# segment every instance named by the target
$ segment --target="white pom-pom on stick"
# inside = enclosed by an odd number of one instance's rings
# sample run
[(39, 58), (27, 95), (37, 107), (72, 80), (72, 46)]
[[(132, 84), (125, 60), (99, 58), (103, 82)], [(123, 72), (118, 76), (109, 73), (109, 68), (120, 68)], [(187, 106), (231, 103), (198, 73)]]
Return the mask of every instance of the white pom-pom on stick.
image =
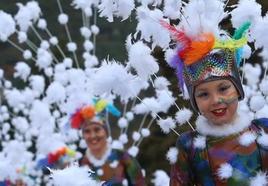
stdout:
[(266, 102), (264, 97), (261, 95), (254, 95), (256, 96), (252, 96), (250, 100), (250, 108), (255, 112), (259, 110), (264, 106)]
[(143, 128), (142, 130), (141, 128), (141, 133), (143, 137), (148, 137), (150, 134), (150, 130), (147, 128)]
[(72, 42), (69, 42), (67, 45), (67, 47), (68, 51), (73, 52), (77, 50), (77, 46), (76, 43)]
[(15, 67), (15, 70), (14, 77), (18, 77), (22, 79), (24, 81), (26, 81), (29, 76), (31, 73), (31, 69), (29, 65), (24, 62), (18, 62)]
[(7, 41), (8, 37), (14, 33), (16, 29), (15, 28), (15, 22), (12, 17), (11, 15), (6, 13), (1, 10), (0, 11), (0, 21), (1, 19), (0, 26), (0, 41), (4, 41), (3, 42)]
[(137, 146), (133, 146), (129, 148), (128, 151), (128, 152), (131, 156), (136, 157), (139, 151), (139, 148)]
[(176, 114), (175, 118), (176, 120), (179, 124), (180, 125), (181, 125), (187, 122), (191, 119), (193, 113), (192, 112), (192, 111), (186, 108), (182, 108), (184, 109), (179, 110)]
[(58, 17), (58, 22), (63, 25), (68, 23), (68, 19), (69, 19), (67, 14), (62, 13), (62, 15), (61, 13)]
[(126, 134), (122, 134), (119, 136), (119, 140), (124, 144), (126, 144), (128, 142), (128, 138)]
[(162, 119), (158, 120), (158, 124), (162, 130), (165, 134), (168, 134), (170, 131), (171, 130), (175, 128), (175, 123), (173, 119), (169, 117), (165, 119)]
[(18, 32), (18, 39), (19, 43), (25, 43), (23, 42), (27, 41), (28, 38), (26, 33), (24, 32), (20, 32), (22, 31)]
[(170, 82), (164, 77), (157, 77), (154, 81), (154, 85), (156, 89), (160, 90), (164, 90), (167, 89), (170, 84)]
[(130, 47), (128, 56), (129, 58), (129, 63), (136, 71), (140, 78), (141, 77), (143, 79), (147, 79), (151, 75), (158, 72), (159, 68), (159, 67), (156, 61), (152, 55), (151, 54), (151, 49), (141, 41), (138, 41), (138, 42), (134, 44)]
[(118, 124), (120, 128), (126, 128), (128, 126), (128, 122), (126, 118), (122, 117), (118, 120)]
[(132, 135), (132, 139), (135, 141), (139, 141), (141, 137), (141, 134), (138, 132), (134, 131)]
[(125, 115), (128, 121), (132, 121), (134, 119), (134, 115), (133, 112), (127, 112), (126, 115)]
[(38, 28), (43, 29), (43, 30), (47, 28), (47, 23), (45, 19), (39, 19), (37, 25)]
[(89, 28), (85, 27), (81, 27), (80, 30), (81, 35), (86, 39), (89, 39), (92, 34), (92, 33)]
[(168, 151), (166, 155), (167, 159), (169, 160), (170, 164), (175, 164), (177, 162), (177, 158), (179, 153), (178, 149), (175, 147), (171, 147)]
[(95, 35), (97, 35), (100, 31), (100, 30), (97, 25), (92, 25), (91, 28), (91, 32)]
[(25, 50), (23, 53), (23, 58), (26, 60), (28, 60), (32, 58), (32, 52), (29, 50)]
[(58, 44), (58, 40), (57, 37), (54, 36), (50, 38), (49, 41), (53, 46), (54, 44), (54, 46)]

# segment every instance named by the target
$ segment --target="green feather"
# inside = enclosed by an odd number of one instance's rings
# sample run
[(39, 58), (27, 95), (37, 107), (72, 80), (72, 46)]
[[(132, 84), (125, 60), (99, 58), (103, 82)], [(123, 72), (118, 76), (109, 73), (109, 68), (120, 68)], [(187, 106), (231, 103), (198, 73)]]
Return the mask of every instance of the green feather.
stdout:
[(249, 28), (251, 24), (248, 20), (247, 22), (246, 22), (241, 26), (237, 29), (236, 29), (234, 34), (232, 38), (236, 40), (237, 40), (243, 37), (245, 33)]

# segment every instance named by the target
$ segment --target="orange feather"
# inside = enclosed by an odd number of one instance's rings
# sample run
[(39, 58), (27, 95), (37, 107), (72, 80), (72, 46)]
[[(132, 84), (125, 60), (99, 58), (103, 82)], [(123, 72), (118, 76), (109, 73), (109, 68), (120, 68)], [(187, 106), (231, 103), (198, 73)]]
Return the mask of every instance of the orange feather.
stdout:
[(192, 41), (189, 46), (182, 51), (181, 51), (179, 55), (183, 60), (185, 65), (189, 66), (190, 65), (200, 60), (201, 59), (211, 51), (214, 45), (215, 39), (213, 34), (211, 33), (204, 33), (199, 36), (200, 40), (198, 41)]

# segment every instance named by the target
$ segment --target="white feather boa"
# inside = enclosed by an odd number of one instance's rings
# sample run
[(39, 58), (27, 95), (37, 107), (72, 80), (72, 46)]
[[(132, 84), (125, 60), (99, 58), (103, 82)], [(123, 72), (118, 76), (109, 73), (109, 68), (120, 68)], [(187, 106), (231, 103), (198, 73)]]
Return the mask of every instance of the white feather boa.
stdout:
[(227, 136), (229, 135), (238, 133), (242, 131), (249, 126), (250, 126), (252, 118), (248, 115), (245, 113), (238, 113), (235, 119), (232, 123), (227, 123), (221, 126), (214, 125), (214, 124), (210, 122), (203, 116), (202, 115), (198, 116), (196, 123), (196, 130), (201, 134), (207, 136), (216, 136), (218, 137), (223, 136)]

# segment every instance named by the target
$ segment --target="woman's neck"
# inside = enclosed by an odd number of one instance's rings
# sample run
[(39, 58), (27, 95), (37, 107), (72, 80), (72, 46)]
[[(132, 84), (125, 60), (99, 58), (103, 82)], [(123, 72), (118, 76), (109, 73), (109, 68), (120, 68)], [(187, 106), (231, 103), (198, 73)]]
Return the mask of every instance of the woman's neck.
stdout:
[(88, 147), (86, 151), (86, 156), (89, 161), (95, 166), (98, 167), (98, 166), (102, 166), (104, 164), (111, 153), (111, 148), (109, 144), (106, 144), (105, 148), (102, 148), (100, 152), (95, 152), (97, 151), (92, 152)]
[(107, 144), (105, 144), (105, 145), (98, 149), (93, 149), (95, 150), (90, 149), (91, 154), (96, 158), (99, 159), (101, 159), (103, 155), (104, 155), (107, 150)]

